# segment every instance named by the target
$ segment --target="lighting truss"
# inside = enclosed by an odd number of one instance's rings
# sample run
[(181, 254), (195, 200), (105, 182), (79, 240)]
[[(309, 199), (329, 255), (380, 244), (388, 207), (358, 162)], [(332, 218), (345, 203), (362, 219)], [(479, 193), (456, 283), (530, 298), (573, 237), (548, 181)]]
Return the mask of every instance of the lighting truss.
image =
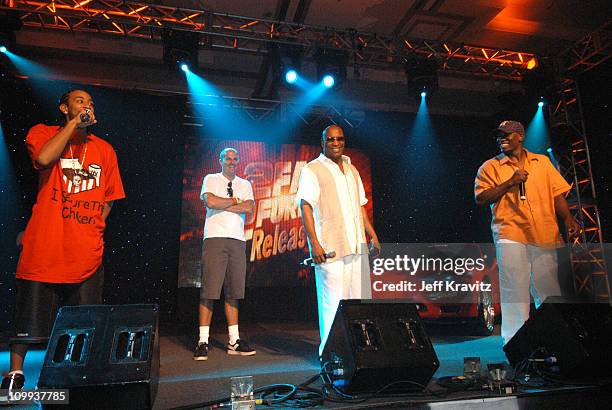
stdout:
[(575, 80), (576, 75), (589, 70), (604, 62), (609, 57), (612, 46), (610, 34), (610, 21), (597, 30), (588, 35), (565, 52), (559, 57), (566, 70), (558, 84), (556, 99), (549, 107), (549, 119), (553, 127), (564, 127), (568, 135), (569, 150), (559, 157), (560, 171), (572, 187), (567, 197), (571, 212), (583, 228), (583, 233), (570, 243), (570, 258), (575, 280), (574, 283), (577, 296), (587, 296), (597, 301), (610, 301), (610, 290), (601, 225), (591, 165), (591, 161), (578, 84)]
[(612, 48), (612, 20), (610, 20), (598, 29), (583, 38), (562, 54), (562, 58), (565, 66), (569, 72), (585, 72), (599, 65), (607, 60), (610, 56), (610, 51)]
[[(290, 118), (296, 118), (304, 125), (315, 128), (335, 124), (353, 129), (359, 127), (365, 118), (364, 111), (351, 108), (341, 108), (331, 105), (322, 105), (316, 104), (308, 106), (308, 110), (304, 110), (302, 104), (284, 101), (226, 96), (218, 96), (208, 100), (208, 104), (238, 110), (246, 115), (255, 122), (260, 122), (273, 118), (281, 123), (285, 122)], [(203, 127), (209, 115), (185, 114), (184, 125), (199, 127)], [(200, 103), (190, 100), (187, 104), (189, 113), (202, 112), (189, 107)]]
[(365, 67), (389, 68), (401, 65), (408, 56), (420, 55), (438, 60), (440, 69), (459, 73), (488, 76), (513, 80), (519, 80), (528, 63), (536, 55), (529, 53), (500, 49), (405, 38), (401, 36), (391, 36), (349, 29), (345, 30), (287, 22), (252, 18), (201, 10), (154, 4), (142, 1), (104, 0), (46, 0), (41, 1), (17, 0), (0, 0), (0, 9), (18, 10), (24, 25), (28, 27), (76, 32), (88, 32), (161, 41), (162, 29), (172, 29), (199, 32), (201, 36), (200, 46), (215, 49), (228, 49), (260, 54), (267, 53), (267, 43), (301, 44), (309, 53), (322, 46), (344, 50), (354, 53), (356, 63)]

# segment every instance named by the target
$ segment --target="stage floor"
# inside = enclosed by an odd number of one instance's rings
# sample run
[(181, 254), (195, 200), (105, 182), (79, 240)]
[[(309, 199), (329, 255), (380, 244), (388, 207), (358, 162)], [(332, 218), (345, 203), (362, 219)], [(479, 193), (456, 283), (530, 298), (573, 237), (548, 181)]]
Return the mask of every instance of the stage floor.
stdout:
[[(211, 347), (208, 361), (192, 361), (192, 353), (196, 340), (195, 332), (190, 336), (165, 335), (161, 331), (160, 344), (161, 362), (159, 388), (154, 409), (165, 409), (210, 401), (229, 396), (229, 377), (248, 375), (254, 376), (255, 388), (272, 384), (300, 384), (319, 373), (319, 365), (317, 357), (318, 331), (310, 324), (277, 324), (241, 325), (241, 336), (257, 349), (257, 355), (248, 357), (230, 356), (225, 353), (226, 333), (212, 333), (211, 338)], [(463, 357), (479, 356), (484, 370), (487, 363), (506, 362), (501, 337), (497, 335), (488, 337), (458, 336), (452, 334), (456, 326), (427, 326), (428, 332), (440, 361), (440, 367), (433, 378), (463, 374)], [(520, 397), (493, 397), (485, 392), (479, 397), (467, 397), (455, 394), (445, 398), (437, 397), (425, 408), (490, 408), (494, 406), (502, 408), (569, 408), (554, 406), (550, 407), (540, 404), (535, 407), (521, 405)], [(422, 399), (419, 405), (404, 398), (393, 397), (372, 399), (360, 404), (326, 403), (324, 408), (422, 408)], [(34, 350), (28, 353), (25, 371), (27, 380), (25, 388), (35, 388), (44, 355), (43, 350)], [(557, 399), (547, 403), (571, 403), (576, 406), (581, 400), (575, 398), (569, 399), (563, 396), (581, 394), (575, 389), (562, 389), (555, 392)], [(0, 353), (0, 368), (7, 371), (9, 363), (6, 346)], [(596, 402), (590, 401), (589, 406), (572, 408), (596, 408)], [(534, 391), (532, 395), (541, 396), (544, 391)], [(312, 386), (321, 386), (319, 381)]]

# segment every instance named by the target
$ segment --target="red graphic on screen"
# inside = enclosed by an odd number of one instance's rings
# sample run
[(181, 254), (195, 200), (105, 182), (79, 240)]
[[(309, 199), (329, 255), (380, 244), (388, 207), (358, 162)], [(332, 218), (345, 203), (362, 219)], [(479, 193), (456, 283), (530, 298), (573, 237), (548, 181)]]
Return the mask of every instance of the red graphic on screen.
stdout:
[[(321, 153), (321, 146), (286, 144), (272, 144), (261, 142), (233, 140), (214, 141), (202, 140), (186, 144), (183, 185), (179, 267), (179, 287), (200, 286), (201, 278), (201, 254), (205, 213), (204, 204), (199, 197), (204, 175), (220, 172), (219, 154), (226, 146), (238, 150), (240, 161), (236, 175), (251, 181), (255, 199), (255, 212), (247, 216), (245, 227), (247, 255), (247, 287), (288, 286), (306, 286), (312, 269), (300, 265), (301, 261), (308, 257), (308, 247), (299, 209), (295, 199), (301, 170), (305, 164), (314, 159)], [(360, 151), (347, 149), (346, 153), (360, 173), (369, 202), (366, 206), (368, 214), (372, 216), (370, 159)]]

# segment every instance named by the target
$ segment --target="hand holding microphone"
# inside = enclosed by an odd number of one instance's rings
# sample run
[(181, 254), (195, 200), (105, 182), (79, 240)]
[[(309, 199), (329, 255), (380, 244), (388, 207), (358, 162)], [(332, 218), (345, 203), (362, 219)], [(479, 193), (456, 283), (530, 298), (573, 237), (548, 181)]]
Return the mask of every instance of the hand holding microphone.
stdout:
[(369, 256), (373, 258), (377, 257), (381, 254), (382, 250), (381, 244), (379, 242), (377, 238), (371, 238), (370, 242), (368, 246)]
[(80, 122), (77, 125), (78, 128), (86, 128), (86, 127), (96, 123), (95, 117), (91, 109), (92, 108), (85, 108), (84, 111), (79, 114), (79, 118)]
[(528, 176), (528, 172), (523, 169), (517, 169), (514, 173), (511, 179), (512, 185), (519, 185), (519, 196), (521, 200), (526, 200), (525, 182), (527, 181)]
[(301, 264), (305, 266), (309, 266), (313, 264), (314, 263), (320, 263), (324, 262), (328, 258), (333, 258), (337, 255), (336, 254), (333, 250), (326, 253), (323, 253), (322, 258), (323, 258), (322, 262), (317, 262), (318, 258), (314, 257), (310, 257), (302, 261)]
[(90, 114), (91, 110), (88, 108), (86, 108), (83, 113), (80, 114), (80, 116), (81, 122), (85, 123), (89, 123), (91, 121), (91, 117)]

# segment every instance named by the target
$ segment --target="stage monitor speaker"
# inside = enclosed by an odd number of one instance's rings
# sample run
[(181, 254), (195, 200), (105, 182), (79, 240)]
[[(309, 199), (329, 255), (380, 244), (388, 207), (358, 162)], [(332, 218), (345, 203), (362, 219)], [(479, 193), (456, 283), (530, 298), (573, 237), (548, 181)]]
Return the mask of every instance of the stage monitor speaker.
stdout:
[(549, 297), (544, 302), (525, 323), (503, 348), (511, 365), (515, 366), (535, 354), (548, 357), (555, 357), (559, 368), (559, 375), (564, 378), (577, 379), (593, 376), (612, 376), (612, 356), (609, 351), (612, 341), (612, 307), (606, 303), (587, 303), (570, 300), (558, 297)]
[(341, 300), (321, 357), (324, 372), (333, 372), (334, 384), (349, 393), (366, 392), (373, 392), (393, 383), (394, 389), (405, 390), (420, 390), (419, 385), (426, 386), (439, 366), (438, 358), (420, 320), (415, 304), (389, 302), (350, 300)]
[(152, 408), (157, 390), (159, 376), (158, 305), (137, 304), (133, 305), (92, 305), (70, 306), (60, 308), (49, 342), (38, 384), (40, 389), (69, 389), (69, 399), (71, 408)]

